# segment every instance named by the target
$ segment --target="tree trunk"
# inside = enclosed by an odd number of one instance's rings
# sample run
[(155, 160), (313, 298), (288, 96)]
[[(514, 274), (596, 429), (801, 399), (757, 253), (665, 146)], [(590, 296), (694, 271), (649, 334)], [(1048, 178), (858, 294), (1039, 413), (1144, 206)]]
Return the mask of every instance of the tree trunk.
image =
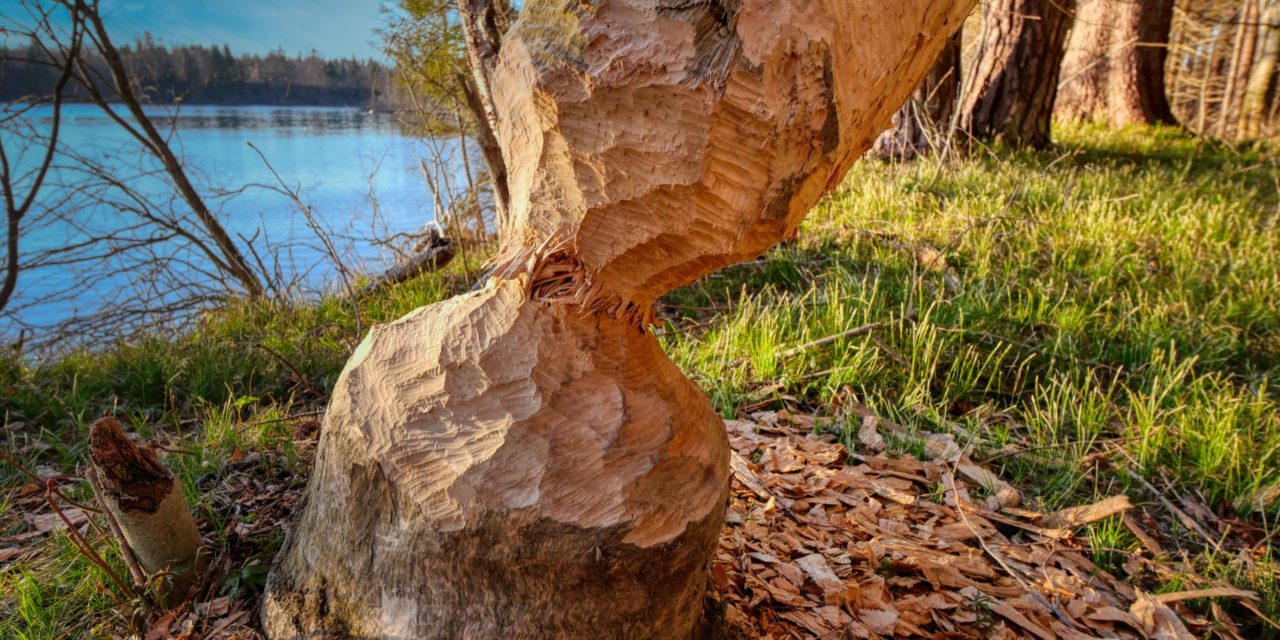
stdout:
[(983, 7), (981, 50), (967, 79), (965, 92), (960, 105), (960, 129), (974, 139), (1001, 139), (1011, 144), (1043, 148), (1050, 144), (1050, 123), (1055, 101), (1066, 36), (1071, 25), (1075, 0), (990, 0)]
[(1062, 67), (1062, 77), (1055, 112), (1060, 119), (1103, 122), (1116, 127), (1132, 124), (1176, 123), (1169, 105), (1165, 89), (1165, 65), (1173, 13), (1173, 0), (1080, 0)]
[(1240, 131), (1240, 137), (1251, 138), (1263, 135), (1268, 113), (1268, 103), (1274, 99), (1276, 80), (1277, 64), (1280, 60), (1280, 0), (1262, 0), (1259, 30), (1252, 67), (1243, 97)]
[(502, 42), (509, 27), (513, 12), (508, 0), (457, 0), (456, 4), (463, 30), (471, 73), (470, 79), (462, 79), (461, 85), (468, 108), (472, 113), (477, 129), (477, 140), (493, 186), (495, 209), (497, 213), (499, 234), (503, 233), (510, 203), (507, 169), (495, 136), (498, 120), (491, 79), (501, 51)]
[(1218, 134), (1226, 139), (1238, 137), (1245, 92), (1253, 66), (1259, 31), (1259, 0), (1244, 0), (1237, 16), (1237, 30), (1230, 65), (1227, 70), (1227, 83), (1219, 113)]
[(504, 41), (493, 79), (499, 139), (511, 176), (511, 224), (491, 279), (483, 289), (418, 311), (374, 330), (357, 349), (337, 383), (325, 422), (305, 507), (271, 573), (261, 612), (269, 637), (456, 638), (690, 638), (698, 620), (728, 488), (728, 451), (722, 423), (703, 393), (669, 361), (647, 328), (658, 296), (729, 264), (755, 257), (793, 231), (816, 201), (839, 182), (921, 78), (972, 2), (929, 0), (599, 0), (593, 3), (528, 3)]
[(961, 69), (961, 35), (958, 31), (943, 47), (928, 74), (905, 104), (893, 116), (892, 127), (878, 138), (871, 153), (882, 159), (907, 160), (940, 148), (946, 142), (945, 138), (955, 112)]
[(463, 76), (460, 83), (467, 107), (470, 112), (476, 127), (476, 140), (492, 185), (495, 209), (497, 220), (495, 226), (500, 237), (506, 232), (508, 212), (510, 206), (509, 177), (501, 149), (497, 141), (492, 122), (488, 120), (481, 98), (473, 82)]

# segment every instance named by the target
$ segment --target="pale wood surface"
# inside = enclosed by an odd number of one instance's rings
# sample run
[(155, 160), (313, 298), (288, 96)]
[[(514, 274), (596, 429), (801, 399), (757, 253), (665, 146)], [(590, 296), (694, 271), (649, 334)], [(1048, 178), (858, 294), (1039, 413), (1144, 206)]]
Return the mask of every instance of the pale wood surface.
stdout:
[(722, 518), (729, 474), (724, 426), (703, 394), (669, 361), (645, 326), (657, 296), (730, 263), (753, 257), (787, 236), (880, 133), (971, 5), (972, 0), (609, 0), (569, 3), (529, 1), (501, 50), (493, 78), (498, 130), (511, 184), (511, 225), (494, 277), (485, 289), (416, 312), (372, 332), (351, 359), (333, 394), (304, 513), (292, 532), (268, 585), (262, 616), (270, 637), (689, 638), (700, 616), (707, 567)]

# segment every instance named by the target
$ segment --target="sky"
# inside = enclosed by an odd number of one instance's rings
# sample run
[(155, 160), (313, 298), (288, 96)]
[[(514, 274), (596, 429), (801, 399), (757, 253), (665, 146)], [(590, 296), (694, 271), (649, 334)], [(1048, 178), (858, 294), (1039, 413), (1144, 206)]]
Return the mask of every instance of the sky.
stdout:
[(282, 46), (287, 54), (307, 53), (314, 49), (324, 57), (381, 57), (374, 29), (381, 26), (383, 17), (379, 9), (379, 0), (103, 0), (101, 9), (113, 39), (118, 44), (130, 42), (148, 30), (157, 42), (170, 45), (187, 44), (228, 44), (234, 53), (266, 53)]

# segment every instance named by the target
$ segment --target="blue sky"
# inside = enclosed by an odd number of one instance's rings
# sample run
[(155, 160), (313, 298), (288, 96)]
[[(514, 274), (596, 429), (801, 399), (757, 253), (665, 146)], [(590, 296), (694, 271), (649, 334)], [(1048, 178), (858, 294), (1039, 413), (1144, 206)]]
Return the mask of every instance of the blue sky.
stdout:
[(155, 39), (166, 44), (228, 44), (235, 53), (265, 53), (281, 46), (288, 54), (307, 53), (313, 48), (326, 57), (381, 57), (374, 29), (383, 24), (378, 0), (103, 0), (101, 9), (113, 39), (118, 45), (131, 41), (149, 30)]

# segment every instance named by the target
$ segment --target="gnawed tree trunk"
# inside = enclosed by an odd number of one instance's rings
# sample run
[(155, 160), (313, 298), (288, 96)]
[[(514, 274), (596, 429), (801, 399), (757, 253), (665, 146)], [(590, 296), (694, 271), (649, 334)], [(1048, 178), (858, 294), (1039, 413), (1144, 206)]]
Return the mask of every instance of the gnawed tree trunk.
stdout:
[(1132, 124), (1176, 123), (1165, 90), (1165, 65), (1173, 14), (1173, 0), (1080, 0), (1075, 21), (1062, 65), (1062, 77), (1054, 113), (1061, 119), (1103, 122), (1116, 127)]
[(878, 138), (873, 148), (873, 154), (882, 159), (908, 160), (918, 155), (924, 155), (944, 145), (955, 111), (961, 71), (961, 36), (958, 31), (942, 49), (927, 75), (908, 100), (893, 116), (892, 127)]
[(1009, 143), (1041, 148), (1050, 145), (1050, 123), (1056, 97), (1066, 37), (1071, 25), (1076, 0), (991, 0), (983, 5), (981, 51), (968, 75), (960, 107), (959, 128), (974, 139), (1001, 139)]
[(161, 464), (150, 447), (136, 443), (126, 435), (119, 421), (112, 418), (102, 418), (95, 422), (90, 433), (90, 456), (93, 464), (94, 486), (101, 489), (100, 501), (123, 536), (122, 552), (133, 555), (150, 580), (165, 576), (157, 588), (162, 599), (168, 606), (180, 602), (196, 582), (205, 562), (202, 539), (193, 521), (187, 501), (179, 483), (170, 471)]
[(269, 637), (486, 638), (689, 638), (700, 616), (709, 563), (725, 507), (729, 455), (723, 426), (703, 393), (668, 360), (647, 328), (656, 298), (728, 264), (752, 258), (791, 233), (814, 204), (843, 177), (921, 78), (972, 2), (925, 0), (600, 0), (594, 3), (528, 2), (504, 41), (493, 82), (500, 141), (511, 178), (511, 226), (488, 286), (374, 329), (353, 355), (335, 388), (305, 506), (269, 579), (261, 615)]

